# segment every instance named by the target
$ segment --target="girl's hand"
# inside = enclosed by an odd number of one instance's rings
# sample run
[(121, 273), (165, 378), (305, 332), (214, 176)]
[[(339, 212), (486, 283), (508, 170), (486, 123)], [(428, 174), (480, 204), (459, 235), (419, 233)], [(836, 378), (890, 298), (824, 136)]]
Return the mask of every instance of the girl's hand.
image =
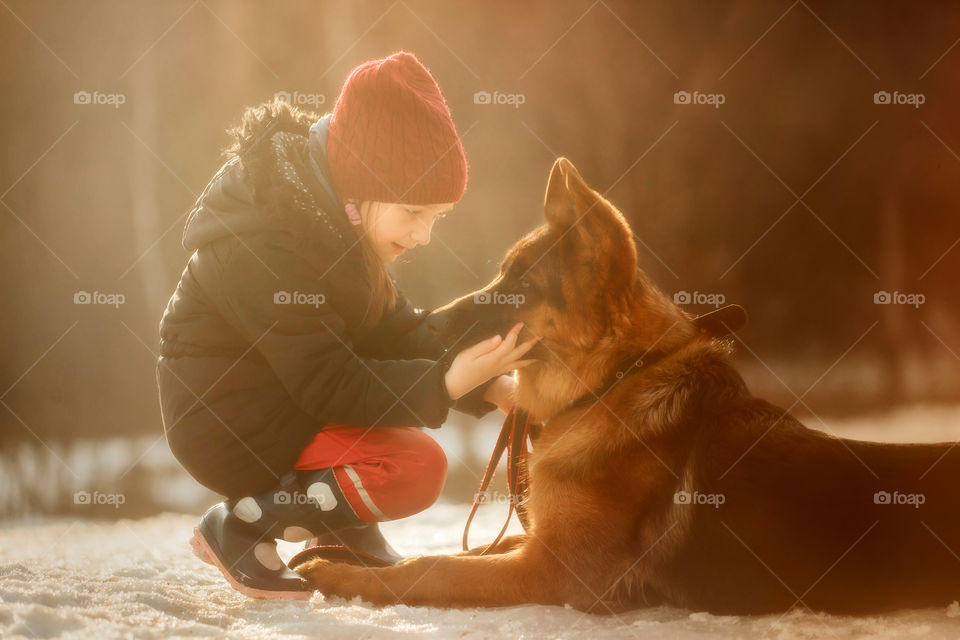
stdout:
[(532, 359), (523, 360), (519, 359), (535, 345), (539, 338), (534, 338), (519, 345), (516, 342), (523, 323), (517, 323), (503, 339), (498, 335), (465, 349), (456, 355), (445, 375), (445, 383), (449, 396), (455, 400), (489, 379), (529, 365), (536, 361)]
[(503, 413), (508, 414), (515, 404), (515, 392), (517, 384), (515, 378), (510, 375), (501, 375), (496, 378), (487, 388), (484, 393), (483, 399), (496, 405)]

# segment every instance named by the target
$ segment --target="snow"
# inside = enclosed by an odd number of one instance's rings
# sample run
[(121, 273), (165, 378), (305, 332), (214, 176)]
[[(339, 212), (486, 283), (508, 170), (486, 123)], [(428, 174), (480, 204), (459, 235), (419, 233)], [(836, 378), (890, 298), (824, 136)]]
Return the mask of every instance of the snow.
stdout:
[[(228, 637), (233, 638), (436, 638), (466, 640), (485, 638), (631, 638), (644, 639), (747, 638), (806, 639), (831, 637), (872, 639), (960, 638), (960, 603), (940, 608), (896, 612), (881, 616), (843, 617), (818, 614), (800, 608), (782, 616), (733, 617), (662, 607), (613, 616), (590, 615), (570, 608), (530, 605), (498, 609), (448, 610), (400, 606), (376, 608), (360, 601), (326, 600), (319, 593), (307, 602), (255, 601), (232, 590), (217, 571), (194, 557), (187, 544), (197, 516), (168, 513), (141, 519), (97, 520), (65, 518), (21, 518), (0, 523), (0, 638)], [(828, 421), (830, 431), (867, 439), (932, 441), (960, 439), (960, 408), (913, 407), (882, 416)], [(407, 555), (456, 552), (469, 506), (441, 501), (418, 515), (382, 525), (384, 533), (398, 551)], [(482, 506), (471, 530), (471, 542), (476, 545), (495, 536), (505, 515), (505, 504)], [(815, 419), (804, 419), (810, 426), (820, 426)], [(521, 530), (514, 519), (509, 532)]]
[[(955, 638), (960, 636), (960, 605), (873, 617), (845, 618), (797, 610), (784, 616), (729, 617), (662, 607), (616, 616), (587, 615), (570, 608), (529, 605), (500, 609), (447, 610), (399, 606), (375, 608), (359, 601), (326, 600), (318, 594), (309, 602), (254, 601), (233, 591), (216, 570), (195, 558), (186, 544), (196, 520), (193, 516), (167, 514), (139, 520), (100, 521), (56, 520), (9, 522), (0, 527), (0, 638), (220, 637), (243, 638), (384, 638), (421, 637), (468, 640), (475, 638), (672, 638), (770, 638), (793, 639), (833, 637), (886, 638)], [(468, 509), (467, 505), (439, 503), (419, 515), (383, 525), (384, 532), (398, 550), (406, 554), (453, 552), (459, 550), (459, 539)], [(493, 506), (481, 510), (470, 533), (474, 543), (494, 537), (504, 511)]]

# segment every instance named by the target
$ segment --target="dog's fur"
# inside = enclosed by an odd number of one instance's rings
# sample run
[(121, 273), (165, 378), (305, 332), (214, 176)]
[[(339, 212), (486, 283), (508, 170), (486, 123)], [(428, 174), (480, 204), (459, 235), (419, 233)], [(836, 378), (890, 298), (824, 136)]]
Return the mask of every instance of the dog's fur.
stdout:
[[(543, 603), (603, 613), (662, 603), (728, 615), (783, 611), (798, 606), (840, 613), (861, 613), (907, 607), (942, 606), (960, 598), (960, 452), (950, 444), (886, 444), (839, 439), (803, 426), (786, 412), (751, 395), (729, 361), (732, 343), (697, 332), (690, 316), (679, 308), (638, 269), (636, 247), (624, 216), (585, 183), (571, 163), (561, 157), (552, 168), (545, 200), (546, 223), (519, 241), (506, 255), (499, 276), (481, 292), (524, 295), (523, 304), (478, 304), (473, 293), (432, 314), (431, 323), (451, 339), (472, 327), (464, 343), (505, 331), (518, 320), (542, 340), (531, 352), (539, 361), (518, 371), (517, 403), (542, 424), (529, 461), (528, 534), (509, 537), (481, 557), (482, 547), (457, 555), (412, 558), (387, 568), (364, 568), (310, 558), (294, 568), (325, 594), (361, 598), (372, 603), (465, 607)], [(629, 356), (642, 360), (599, 398), (604, 382)], [(888, 505), (874, 496), (880, 491), (894, 496)]]

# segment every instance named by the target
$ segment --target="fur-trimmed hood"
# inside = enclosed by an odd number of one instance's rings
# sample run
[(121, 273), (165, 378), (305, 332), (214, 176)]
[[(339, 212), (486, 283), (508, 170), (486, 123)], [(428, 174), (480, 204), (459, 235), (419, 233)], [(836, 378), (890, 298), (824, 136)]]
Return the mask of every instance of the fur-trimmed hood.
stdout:
[(353, 231), (342, 213), (343, 205), (333, 186), (326, 162), (325, 147), (329, 114), (316, 121), (306, 115), (287, 108), (282, 104), (264, 112), (237, 132), (238, 142), (228, 153), (229, 158), (213, 177), (200, 195), (188, 217), (182, 236), (182, 246), (191, 252), (219, 238), (251, 231), (287, 229), (303, 241), (318, 241), (330, 249), (344, 251), (349, 245), (346, 240)]

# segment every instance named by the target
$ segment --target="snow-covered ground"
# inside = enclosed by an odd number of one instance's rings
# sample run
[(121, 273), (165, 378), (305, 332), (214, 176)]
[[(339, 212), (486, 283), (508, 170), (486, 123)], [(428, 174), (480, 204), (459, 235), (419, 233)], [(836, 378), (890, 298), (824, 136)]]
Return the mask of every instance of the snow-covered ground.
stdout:
[[(235, 638), (363, 638), (418, 637), (469, 639), (476, 638), (757, 638), (960, 638), (960, 605), (866, 617), (837, 617), (796, 610), (784, 616), (725, 617), (669, 608), (641, 610), (617, 617), (588, 615), (563, 607), (524, 606), (492, 610), (445, 610), (399, 606), (377, 609), (361, 602), (327, 601), (317, 594), (310, 602), (254, 601), (233, 591), (216, 570), (194, 558), (187, 545), (196, 516), (169, 513), (145, 519), (100, 521), (66, 518), (10, 520), (0, 524), (0, 638), (228, 637)], [(827, 422), (832, 431), (858, 438), (929, 441), (960, 439), (960, 408), (918, 408), (903, 409), (883, 417)], [(384, 533), (399, 551), (408, 555), (457, 551), (468, 505), (441, 502), (419, 515), (383, 525)], [(503, 505), (483, 506), (471, 531), (471, 543), (492, 539), (502, 522)]]
[[(216, 570), (193, 557), (187, 545), (195, 517), (167, 514), (139, 520), (106, 522), (66, 521), (8, 524), (0, 530), (0, 638), (85, 638), (199, 636), (242, 638), (359, 638), (422, 637), (459, 639), (484, 638), (725, 638), (849, 638), (957, 638), (960, 634), (960, 606), (862, 618), (823, 617), (802, 610), (784, 616), (724, 617), (668, 608), (638, 611), (618, 617), (587, 615), (572, 609), (531, 605), (493, 610), (446, 610), (397, 606), (377, 609), (361, 602), (326, 601), (318, 594), (309, 602), (253, 601), (232, 590)], [(403, 554), (457, 551), (467, 506), (439, 504), (416, 516), (384, 525), (385, 534)], [(476, 542), (493, 537), (504, 513), (492, 505), (482, 511), (470, 537)]]

